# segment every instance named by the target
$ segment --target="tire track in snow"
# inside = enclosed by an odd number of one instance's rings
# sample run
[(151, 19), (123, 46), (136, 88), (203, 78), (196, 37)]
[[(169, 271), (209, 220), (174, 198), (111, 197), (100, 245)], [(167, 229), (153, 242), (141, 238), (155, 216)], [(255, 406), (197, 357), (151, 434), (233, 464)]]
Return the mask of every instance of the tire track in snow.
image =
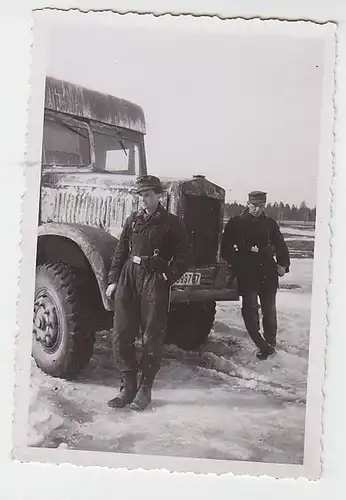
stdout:
[(250, 389), (270, 395), (277, 396), (288, 402), (305, 403), (306, 400), (305, 391), (296, 390), (290, 384), (282, 384), (274, 381), (269, 377), (246, 368), (236, 363), (230, 359), (225, 358), (221, 356), (217, 356), (211, 352), (205, 352), (200, 357), (207, 362), (209, 368), (203, 367), (197, 367), (201, 371), (206, 375), (219, 377), (226, 381), (237, 379), (237, 383), (240, 388)]
[[(249, 389), (269, 395), (276, 396), (282, 400), (288, 402), (294, 402), (300, 404), (305, 404), (306, 400), (306, 394), (305, 389), (295, 387), (288, 383), (287, 384), (273, 380), (272, 375), (268, 375), (258, 372), (253, 368), (244, 367), (241, 363), (217, 353), (210, 348), (210, 344), (207, 344), (204, 349), (197, 352), (195, 351), (186, 352), (179, 349), (174, 346), (169, 346), (167, 353), (167, 357), (172, 358), (183, 363), (192, 365), (197, 371), (205, 376), (222, 379), (223, 381), (232, 385), (236, 382), (239, 389)], [(239, 362), (239, 350), (244, 349), (245, 356), (248, 351), (245, 343), (236, 339), (232, 348), (228, 347), (228, 351), (237, 354)], [(218, 345), (216, 350), (220, 350), (220, 345)], [(256, 363), (255, 367), (260, 366)], [(280, 353), (279, 349), (276, 355)], [(269, 368), (273, 367), (272, 363)], [(286, 354), (290, 354), (285, 350)]]

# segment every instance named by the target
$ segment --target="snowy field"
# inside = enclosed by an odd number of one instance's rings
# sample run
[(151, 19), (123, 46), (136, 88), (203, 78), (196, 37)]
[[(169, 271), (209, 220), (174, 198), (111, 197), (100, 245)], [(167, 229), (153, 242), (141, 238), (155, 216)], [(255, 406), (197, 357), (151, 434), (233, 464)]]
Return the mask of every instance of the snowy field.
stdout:
[[(219, 459), (246, 460), (266, 462), (301, 464), (303, 459), (305, 411), (313, 259), (308, 256), (305, 246), (301, 256), (292, 260), (291, 273), (282, 279), (277, 301), (279, 328), (277, 354), (265, 361), (256, 360), (254, 347), (244, 329), (239, 303), (218, 302), (216, 321), (208, 342), (199, 352), (187, 353), (172, 346), (167, 346), (163, 365), (154, 388), (152, 405), (145, 412), (138, 414), (128, 409), (115, 410), (107, 407), (107, 400), (114, 396), (118, 390), (119, 378), (112, 361), (110, 335), (106, 332), (99, 333), (93, 359), (77, 381), (68, 382), (46, 376), (32, 362), (32, 397), (29, 428), (29, 445), (75, 449)], [(305, 229), (298, 236), (313, 238), (314, 232)]]

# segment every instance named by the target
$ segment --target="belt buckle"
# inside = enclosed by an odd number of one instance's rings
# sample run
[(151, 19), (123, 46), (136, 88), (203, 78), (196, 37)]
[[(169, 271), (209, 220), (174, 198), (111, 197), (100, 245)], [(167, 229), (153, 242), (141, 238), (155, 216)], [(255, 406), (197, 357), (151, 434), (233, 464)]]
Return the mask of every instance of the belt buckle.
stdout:
[(138, 256), (133, 256), (133, 259), (134, 263), (139, 264), (141, 263), (141, 258)]

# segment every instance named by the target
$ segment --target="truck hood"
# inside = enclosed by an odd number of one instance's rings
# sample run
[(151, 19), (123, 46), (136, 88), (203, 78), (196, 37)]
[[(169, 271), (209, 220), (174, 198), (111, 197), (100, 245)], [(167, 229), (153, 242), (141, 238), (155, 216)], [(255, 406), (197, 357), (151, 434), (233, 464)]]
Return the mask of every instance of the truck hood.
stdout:
[[(43, 172), (42, 178), (43, 184), (47, 187), (81, 187), (90, 188), (94, 190), (100, 191), (109, 189), (130, 192), (135, 189), (136, 183), (136, 176), (115, 175), (107, 173), (85, 172), (78, 172), (74, 173), (68, 172)], [(225, 200), (225, 190), (221, 187), (211, 182), (203, 176), (194, 176), (183, 178), (160, 177), (165, 193), (169, 195), (177, 196), (185, 194), (191, 196), (205, 196), (223, 201)]]
[(160, 178), (165, 190), (169, 193), (174, 193), (183, 195), (196, 196), (206, 196), (210, 198), (214, 198), (223, 201), (225, 200), (225, 190), (221, 187), (213, 183), (207, 179), (203, 176), (195, 176), (182, 179), (175, 179), (164, 177)]

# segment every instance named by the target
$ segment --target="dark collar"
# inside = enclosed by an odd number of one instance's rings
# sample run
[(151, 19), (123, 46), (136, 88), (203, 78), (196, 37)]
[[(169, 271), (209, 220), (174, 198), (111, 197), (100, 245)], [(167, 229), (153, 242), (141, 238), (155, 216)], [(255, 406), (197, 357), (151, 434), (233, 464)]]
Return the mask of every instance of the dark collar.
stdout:
[(240, 215), (244, 218), (252, 220), (261, 220), (267, 218), (267, 217), (265, 213), (266, 212), (262, 212), (262, 213), (259, 217), (255, 217), (251, 215), (248, 209), (245, 209), (243, 213)]
[(166, 210), (161, 203), (162, 202), (159, 202), (155, 211), (151, 214), (147, 213), (145, 209), (141, 209), (139, 212), (139, 215), (144, 217), (147, 220), (153, 217), (155, 217), (155, 218), (167, 212)]

